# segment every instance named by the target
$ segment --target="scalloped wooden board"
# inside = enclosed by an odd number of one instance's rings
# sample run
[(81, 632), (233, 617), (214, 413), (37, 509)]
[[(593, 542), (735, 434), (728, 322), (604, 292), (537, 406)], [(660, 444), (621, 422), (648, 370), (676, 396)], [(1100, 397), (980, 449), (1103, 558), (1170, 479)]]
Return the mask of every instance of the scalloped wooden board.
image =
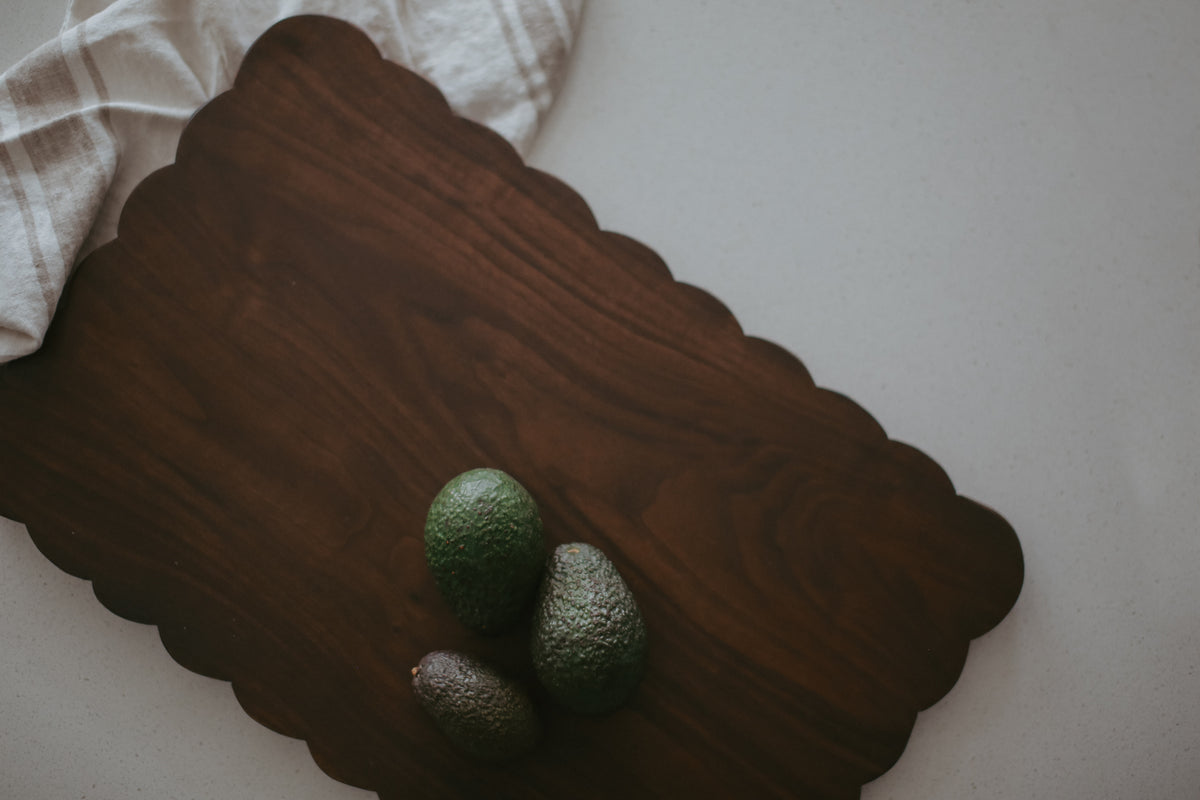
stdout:
[[(433, 86), (380, 56), (362, 32), (328, 18), (300, 17), (277, 24), (249, 51), (234, 88), (205, 107), (186, 128), (175, 164), (150, 176), (127, 202), (118, 236), (79, 267), (41, 352), (0, 369), (0, 513), (26, 523), (37, 545), (62, 569), (93, 581), (97, 597), (120, 616), (157, 625), (172, 657), (194, 671), (230, 681), (247, 713), (276, 731), (305, 739), (324, 771), (384, 797), (853, 797), (900, 756), (917, 713), (943, 697), (961, 673), (970, 640), (996, 625), (1016, 601), (1024, 575), (1019, 539), (999, 514), (957, 494), (944, 472), (920, 451), (890, 440), (868, 413), (844, 396), (815, 386), (800, 362), (773, 343), (745, 336), (727, 309), (704, 291), (676, 282), (653, 251), (597, 226), (584, 201), (558, 180), (525, 166), (500, 136), (454, 116)], [(580, 717), (555, 709), (533, 684), (523, 632), (490, 640), (464, 632), (440, 601), (422, 558), (423, 516), (436, 490), (457, 472), (484, 464), (509, 470), (539, 501), (550, 540), (596, 543), (616, 561), (641, 603), (652, 639), (648, 674), (629, 706), (603, 718)], [(436, 731), (412, 698), (409, 669), (427, 650), (456, 647), (490, 658), (533, 686), (550, 735), (535, 755), (499, 769), (465, 761)]]

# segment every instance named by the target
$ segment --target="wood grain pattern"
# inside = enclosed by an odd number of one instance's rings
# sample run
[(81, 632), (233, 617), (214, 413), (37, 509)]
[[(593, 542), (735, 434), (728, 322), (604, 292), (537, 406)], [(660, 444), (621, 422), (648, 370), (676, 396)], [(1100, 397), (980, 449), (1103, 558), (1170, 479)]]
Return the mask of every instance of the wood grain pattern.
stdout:
[[(337, 779), (377, 791), (381, 797), (851, 797), (899, 758), (917, 713), (946, 694), (963, 668), (969, 640), (996, 625), (1016, 600), (1024, 573), (1019, 541), (1000, 515), (956, 494), (944, 471), (917, 450), (889, 440), (873, 418), (845, 396), (816, 387), (799, 361), (772, 343), (745, 336), (725, 306), (703, 291), (674, 281), (659, 257), (631, 239), (599, 230), (585, 203), (560, 181), (526, 166), (499, 136), (453, 116), (435, 88), (380, 56), (360, 32), (327, 18), (301, 17), (278, 24), (249, 52), (234, 89), (212, 101), (187, 127), (175, 164), (149, 177), (127, 203), (118, 238), (80, 266), (41, 352), (0, 368), (0, 513), (27, 523), (37, 544), (60, 568), (92, 580), (99, 600), (121, 616), (157, 625), (170, 654), (186, 668), (231, 682), (244, 709), (268, 727), (306, 740), (320, 766)], [(422, 558), (422, 518), (437, 489), (456, 472), (484, 464), (509, 470), (538, 498), (551, 542), (589, 540), (613, 557), (641, 602), (652, 639), (649, 672), (629, 708), (595, 719), (558, 712), (539, 694), (550, 736), (535, 757), (500, 769), (466, 763), (436, 732), (412, 699), (408, 669), (432, 648), (464, 648), (532, 680), (523, 633), (487, 640), (460, 629), (440, 600)]]

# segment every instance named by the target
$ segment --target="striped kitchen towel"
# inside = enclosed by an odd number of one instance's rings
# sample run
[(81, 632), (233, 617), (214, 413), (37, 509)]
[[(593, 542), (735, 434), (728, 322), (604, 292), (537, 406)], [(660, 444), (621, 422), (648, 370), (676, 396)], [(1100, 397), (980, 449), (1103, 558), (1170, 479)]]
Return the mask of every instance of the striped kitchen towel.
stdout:
[(581, 18), (582, 0), (103, 0), (72, 0), (59, 35), (0, 76), (0, 364), (39, 348), (71, 269), (88, 253), (115, 236), (118, 215), (131, 190), (150, 172), (171, 162), (183, 126), (200, 106), (230, 86), (246, 49), (277, 20), (303, 13), (338, 17), (362, 29), (388, 59), (404, 64), (438, 86), (457, 113), (494, 129), (525, 153), (556, 93)]

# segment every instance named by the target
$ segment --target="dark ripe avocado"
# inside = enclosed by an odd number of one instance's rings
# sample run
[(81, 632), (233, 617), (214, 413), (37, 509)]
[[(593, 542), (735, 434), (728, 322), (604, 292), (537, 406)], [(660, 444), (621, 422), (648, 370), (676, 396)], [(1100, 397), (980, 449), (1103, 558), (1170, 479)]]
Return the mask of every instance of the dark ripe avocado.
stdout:
[(586, 543), (560, 545), (551, 554), (534, 609), (531, 645), (532, 660), (538, 679), (554, 699), (569, 709), (586, 713), (602, 713), (615, 709), (627, 700), (643, 674), (647, 651), (647, 633), (643, 619), (633, 595), (614, 565), (599, 549)]
[(530, 698), (520, 685), (476, 658), (453, 651), (435, 651), (426, 655), (412, 671), (412, 685), (419, 703), (432, 717), (438, 728), (459, 748), (478, 759), (493, 762), (506, 761), (522, 755), (533, 749), (540, 737), (541, 727)]
[(546, 559), (542, 523), (536, 503), (520, 483), (501, 470), (484, 468), (464, 472), (448, 482), (434, 499), (427, 516), (425, 528), (425, 557), (438, 587), (453, 613), (472, 631), (488, 634), (501, 633), (515, 626), (533, 598)]

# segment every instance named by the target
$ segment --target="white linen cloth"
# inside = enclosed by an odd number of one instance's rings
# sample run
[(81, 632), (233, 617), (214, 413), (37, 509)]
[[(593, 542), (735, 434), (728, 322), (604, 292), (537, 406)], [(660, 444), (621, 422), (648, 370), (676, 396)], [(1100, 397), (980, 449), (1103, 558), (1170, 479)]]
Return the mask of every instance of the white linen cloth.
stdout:
[(69, 273), (88, 253), (115, 236), (119, 212), (133, 188), (152, 171), (171, 162), (184, 125), (201, 105), (231, 86), (246, 49), (276, 21), (300, 14), (322, 14), (347, 21), (365, 31), (386, 58), (403, 64), (437, 85), (457, 113), (494, 129), (524, 154), (555, 95), (580, 20), (583, 0), (72, 0), (59, 35), (0, 76), (0, 363), (28, 354), (40, 346)]

